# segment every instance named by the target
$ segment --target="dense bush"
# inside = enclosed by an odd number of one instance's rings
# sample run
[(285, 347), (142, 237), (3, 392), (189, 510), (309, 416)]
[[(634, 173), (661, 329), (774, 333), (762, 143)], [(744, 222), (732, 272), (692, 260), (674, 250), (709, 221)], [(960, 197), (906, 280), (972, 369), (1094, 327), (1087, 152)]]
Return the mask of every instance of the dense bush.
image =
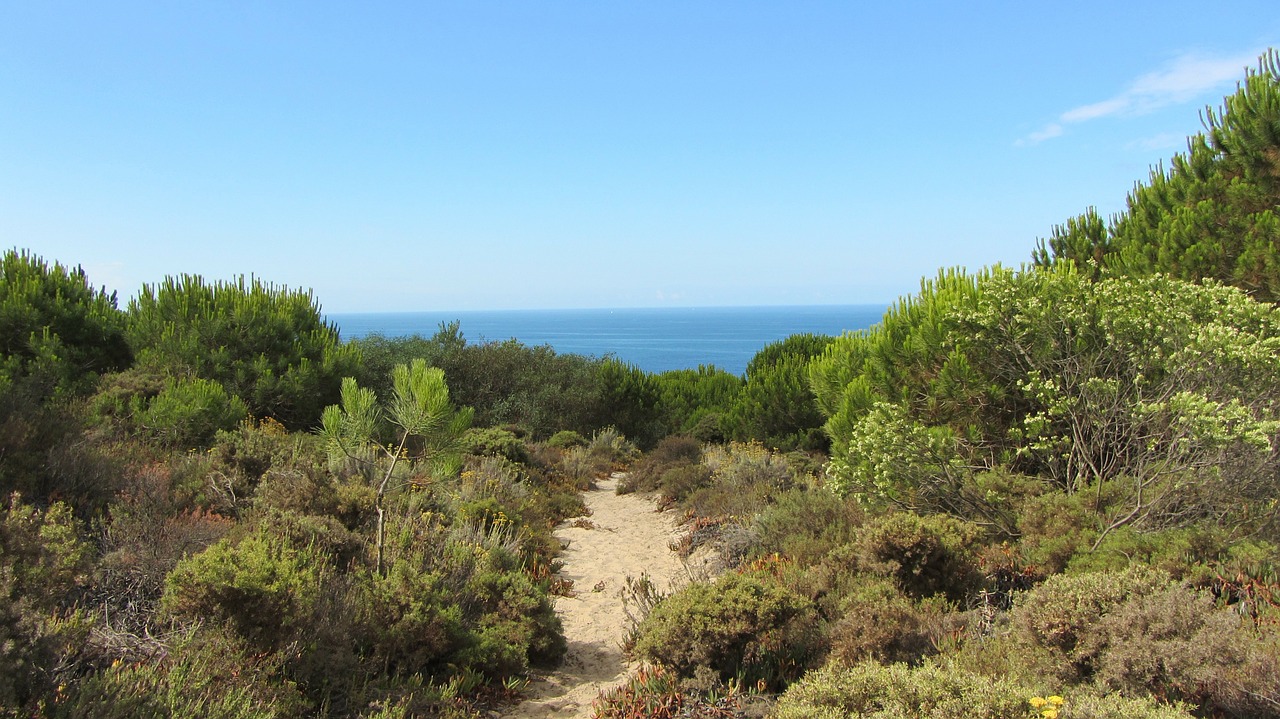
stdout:
[(516, 463), (527, 463), (530, 459), (528, 449), (523, 441), (514, 433), (507, 429), (495, 428), (488, 428), (484, 429), (472, 428), (461, 438), (464, 451), (474, 455), (500, 457)]
[(128, 367), (133, 359), (124, 335), (125, 317), (117, 308), (115, 295), (92, 287), (83, 269), (66, 267), (56, 262), (50, 267), (43, 259), (28, 252), (10, 249), (0, 259), (0, 392), (16, 382), (26, 385), (40, 397), (55, 392), (81, 394), (90, 391), (98, 375)]
[(323, 320), (318, 304), (309, 291), (295, 290), (241, 277), (233, 282), (207, 282), (199, 276), (185, 275), (178, 278), (169, 277), (157, 285), (145, 285), (128, 307), (128, 338), (140, 364), (177, 376), (189, 375), (223, 384), (229, 394), (242, 399), (254, 417), (272, 417), (292, 429), (312, 429), (318, 422), (322, 408), (337, 401), (341, 377), (354, 375), (361, 361), (355, 347), (339, 344), (337, 330)]
[[(781, 699), (774, 715), (777, 719), (835, 719), (841, 717), (857, 717), (869, 719), (968, 719), (976, 716), (991, 719), (1024, 719), (1029, 716), (1045, 716), (1036, 705), (1046, 706), (1045, 699), (1032, 689), (1006, 679), (993, 678), (932, 664), (911, 668), (904, 664), (882, 665), (871, 661), (848, 667), (832, 665), (811, 674), (790, 688)], [(1115, 696), (1073, 695), (1046, 705), (1059, 708), (1051, 715), (1059, 719), (1189, 719), (1192, 715), (1176, 707), (1159, 704), (1150, 699), (1127, 699)]]
[(274, 649), (291, 640), (313, 612), (321, 585), (330, 569), (328, 559), (309, 545), (300, 546), (276, 534), (265, 523), (240, 540), (223, 540), (200, 553), (180, 562), (167, 579), (163, 603), (167, 611), (177, 618), (188, 620), (204, 619), (229, 623), (241, 637), (261, 648)]
[(661, 373), (655, 377), (661, 391), (661, 408), (667, 428), (672, 432), (691, 434), (700, 426), (702, 432), (721, 433), (719, 416), (727, 412), (736, 400), (743, 384), (742, 379), (725, 371), (712, 366), (701, 365), (697, 369), (673, 370)]
[(983, 578), (978, 570), (976, 549), (983, 532), (976, 525), (940, 515), (920, 516), (908, 513), (893, 513), (866, 526), (860, 534), (859, 541), (861, 566), (866, 570), (891, 578), (902, 592), (911, 597), (922, 598), (938, 595), (956, 602), (965, 602), (981, 585)]
[(756, 537), (755, 556), (781, 555), (805, 565), (814, 565), (832, 552), (835, 548), (852, 542), (865, 519), (863, 510), (854, 502), (842, 499), (830, 492), (820, 490), (793, 489), (778, 495), (776, 500), (756, 515), (752, 524)]
[(663, 420), (661, 402), (661, 385), (653, 376), (636, 367), (612, 358), (604, 359), (598, 369), (597, 378), (602, 405), (606, 410), (607, 423), (629, 438), (641, 450), (651, 448), (670, 431)]
[(850, 666), (869, 659), (883, 664), (902, 663), (917, 664), (925, 657), (935, 653), (944, 636), (957, 628), (954, 621), (946, 622), (947, 610), (937, 602), (923, 605), (911, 601), (890, 582), (868, 578), (846, 597), (841, 606), (843, 616), (830, 630), (831, 658)]
[(597, 375), (602, 361), (577, 355), (556, 353), (550, 346), (530, 347), (514, 340), (467, 342), (457, 322), (445, 324), (431, 337), (389, 338), (377, 335), (368, 336), (350, 343), (360, 348), (365, 360), (361, 382), (384, 397), (390, 390), (387, 378), (392, 367), (419, 359), (443, 370), (457, 403), (474, 408), (477, 426), (517, 425), (528, 429), (534, 440), (545, 439), (558, 431), (567, 430), (585, 434), (610, 423), (607, 405), (602, 403)]
[(137, 418), (139, 426), (162, 444), (177, 448), (208, 446), (218, 431), (232, 430), (246, 417), (247, 407), (239, 397), (228, 395), (222, 384), (209, 380), (195, 378), (171, 380), (159, 394), (151, 400)]
[(692, 584), (658, 604), (639, 627), (635, 650), (637, 656), (674, 669), (680, 676), (692, 677), (700, 667), (712, 669), (723, 680), (737, 679), (750, 684), (761, 681), (777, 688), (800, 676), (821, 652), (821, 637), (817, 629), (817, 617), (808, 601), (765, 577), (733, 573), (722, 576), (715, 583)]
[(828, 439), (821, 429), (825, 420), (819, 410), (809, 382), (809, 367), (813, 359), (821, 354), (834, 338), (825, 335), (799, 334), (768, 345), (755, 355), (747, 367), (745, 384), (721, 422), (726, 434), (735, 441), (759, 441), (772, 448), (784, 450), (800, 449), (825, 451), (829, 445)]
[(88, 617), (74, 608), (76, 593), (89, 582), (90, 548), (82, 539), (69, 506), (59, 503), (43, 512), (27, 504), (16, 494), (6, 498), (0, 506), (0, 713), (15, 712), (26, 703), (48, 694), (60, 683), (82, 649), (89, 629)]
[(550, 437), (546, 442), (547, 446), (563, 449), (568, 449), (574, 447), (581, 447), (586, 445), (588, 441), (582, 434), (572, 430), (560, 430)]
[(1090, 630), (1100, 618), (1130, 599), (1150, 595), (1170, 583), (1167, 575), (1147, 568), (1135, 567), (1122, 572), (1095, 572), (1076, 575), (1055, 575), (1018, 600), (1012, 619), (1021, 637), (1032, 645), (1044, 651), (1060, 663), (1064, 680), (1078, 680), (1089, 671), (1092, 658), (1087, 645), (1082, 643)]
[(711, 479), (703, 487), (691, 492), (682, 505), (698, 517), (750, 517), (787, 491), (807, 482), (809, 478), (799, 476), (783, 455), (776, 454), (757, 443), (732, 443), (722, 446), (708, 446), (704, 452), (703, 464), (711, 474)]

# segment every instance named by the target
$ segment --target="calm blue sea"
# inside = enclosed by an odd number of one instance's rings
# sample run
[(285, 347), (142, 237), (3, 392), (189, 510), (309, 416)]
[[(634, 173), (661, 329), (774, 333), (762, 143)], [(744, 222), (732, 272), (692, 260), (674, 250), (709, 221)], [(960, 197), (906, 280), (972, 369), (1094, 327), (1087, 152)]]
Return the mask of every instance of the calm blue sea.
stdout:
[(651, 373), (710, 365), (741, 375), (750, 359), (767, 344), (797, 333), (837, 334), (867, 328), (881, 320), (887, 305), (843, 305), (829, 306), (596, 309), (333, 314), (326, 318), (337, 325), (344, 340), (377, 333), (390, 337), (434, 334), (442, 323), (459, 320), (462, 334), (470, 342), (516, 339), (528, 346), (548, 345), (560, 353), (572, 353), (598, 357), (611, 355)]

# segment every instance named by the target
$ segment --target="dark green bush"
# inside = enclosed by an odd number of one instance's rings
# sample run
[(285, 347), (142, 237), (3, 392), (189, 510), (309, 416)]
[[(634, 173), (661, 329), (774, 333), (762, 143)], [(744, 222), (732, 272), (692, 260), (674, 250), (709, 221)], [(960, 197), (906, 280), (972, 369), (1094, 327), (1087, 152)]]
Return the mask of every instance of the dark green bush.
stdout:
[(941, 595), (952, 601), (963, 602), (981, 587), (983, 578), (977, 567), (976, 554), (983, 532), (977, 525), (942, 515), (921, 516), (905, 512), (888, 515), (866, 526), (860, 534), (861, 564), (865, 570), (892, 578), (904, 594), (917, 598)]
[(721, 444), (729, 439), (723, 425), (723, 414), (709, 412), (700, 416), (698, 420), (687, 430), (690, 436), (702, 443)]
[(337, 401), (342, 377), (356, 375), (361, 359), (356, 347), (340, 344), (336, 328), (325, 322), (312, 292), (269, 284), (255, 278), (209, 283), (199, 276), (169, 277), (157, 285), (144, 285), (128, 307), (128, 338), (140, 365), (175, 376), (192, 376), (221, 383), (230, 394), (243, 400), (254, 417), (271, 417), (294, 429), (309, 429), (317, 425), (323, 408)]
[(664, 471), (659, 480), (659, 492), (664, 503), (679, 503), (696, 491), (708, 485), (712, 478), (709, 470), (701, 465), (692, 464), (672, 467)]
[(98, 374), (127, 368), (133, 359), (124, 335), (125, 317), (117, 308), (115, 294), (93, 288), (82, 268), (69, 268), (55, 262), (51, 267), (43, 259), (24, 250), (9, 249), (0, 257), (0, 389), (16, 384), (24, 386), (38, 399), (57, 393), (81, 394), (91, 392)]
[(800, 676), (822, 652), (822, 642), (817, 627), (817, 617), (810, 602), (767, 578), (735, 573), (724, 575), (713, 583), (690, 585), (657, 605), (639, 627), (635, 650), (636, 656), (674, 669), (681, 677), (692, 677), (700, 667), (712, 669), (724, 682), (736, 678), (747, 683), (760, 681), (777, 688)]
[(695, 369), (684, 369), (662, 372), (654, 377), (661, 391), (661, 410), (667, 427), (674, 432), (695, 435), (695, 428), (702, 427), (701, 433), (719, 434), (719, 437), (696, 437), (701, 441), (723, 441), (724, 437), (719, 427), (719, 419), (732, 405), (741, 390), (743, 383), (741, 378), (713, 366), (702, 365)]

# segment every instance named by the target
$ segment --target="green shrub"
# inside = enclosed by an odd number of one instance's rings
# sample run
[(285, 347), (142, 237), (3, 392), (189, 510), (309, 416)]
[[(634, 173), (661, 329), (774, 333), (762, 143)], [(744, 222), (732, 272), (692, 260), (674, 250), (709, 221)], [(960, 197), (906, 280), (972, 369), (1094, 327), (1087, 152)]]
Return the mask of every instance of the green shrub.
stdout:
[(469, 643), (460, 596), (453, 592), (441, 574), (416, 567), (410, 562), (396, 562), (385, 577), (374, 577), (358, 596), (362, 643), (367, 649), (362, 659), (384, 668), (393, 675), (429, 674), (447, 668), (447, 662)]
[(306, 703), (291, 683), (282, 678), (282, 661), (278, 655), (260, 655), (248, 650), (233, 639), (214, 632), (203, 632), (195, 636), (183, 636), (164, 656), (141, 662), (115, 662), (106, 669), (69, 684), (46, 708), (50, 719), (167, 719), (171, 717), (206, 717), (213, 719), (283, 719), (304, 714)]
[(706, 486), (692, 493), (682, 505), (697, 516), (716, 518), (751, 516), (768, 506), (778, 496), (797, 485), (797, 477), (784, 456), (773, 452), (758, 443), (733, 443), (723, 446), (709, 446), (704, 450), (703, 463), (712, 473), (712, 479)]
[(66, 670), (76, 664), (75, 657), (81, 652), (90, 627), (87, 616), (73, 609), (75, 594), (87, 585), (92, 546), (82, 541), (70, 507), (57, 502), (44, 512), (23, 503), (21, 497), (15, 494), (5, 499), (0, 508), (0, 712), (9, 709), (15, 710), (53, 688)]
[(679, 503), (696, 491), (708, 485), (711, 481), (712, 476), (708, 469), (700, 465), (684, 465), (670, 468), (663, 472), (659, 480), (659, 489), (662, 501), (666, 503)]
[(1035, 568), (1043, 575), (1062, 573), (1076, 555), (1088, 551), (1097, 537), (1096, 512), (1089, 493), (1066, 494), (1059, 492), (1047, 492), (1023, 502), (1018, 519), (1018, 529), (1021, 534), (1018, 546), (1024, 564)]
[(594, 433), (587, 447), (588, 454), (595, 458), (605, 462), (612, 466), (620, 466), (629, 464), (639, 456), (641, 450), (614, 427), (607, 427)]
[[(790, 688), (782, 697), (773, 716), (777, 719), (841, 719), (857, 717), (867, 719), (1024, 719), (1043, 716), (1030, 702), (1039, 692), (1008, 679), (983, 676), (957, 668), (928, 663), (913, 669), (903, 664), (883, 665), (871, 661), (849, 667), (833, 664), (810, 674)], [(1152, 699), (1133, 699), (1084, 693), (1066, 695), (1057, 714), (1057, 719), (1191, 719), (1191, 715), (1178, 707), (1158, 703)]]
[(195, 378), (171, 380), (138, 416), (138, 421), (144, 431), (163, 444), (173, 447), (201, 447), (209, 445), (218, 431), (234, 429), (247, 415), (246, 404), (239, 397), (229, 396), (221, 384), (210, 380)]
[(780, 700), (774, 716), (778, 719), (842, 719), (846, 717), (860, 717), (880, 719), (970, 719), (977, 717), (992, 719), (1026, 719), (1031, 713), (1027, 701), (1030, 693), (1010, 681), (989, 678), (927, 664), (914, 670), (901, 663), (887, 666), (872, 662), (865, 662), (851, 667), (832, 665), (810, 674), (787, 690)]
[(983, 579), (977, 568), (976, 549), (983, 532), (977, 525), (941, 515), (921, 516), (909, 513), (895, 513), (882, 518), (865, 527), (860, 534), (861, 566), (868, 571), (892, 578), (903, 593), (917, 599), (941, 594), (951, 601), (963, 602), (980, 587)]
[(24, 250), (9, 249), (0, 257), (0, 385), (7, 386), (13, 382), (26, 385), (40, 398), (58, 392), (79, 394), (91, 391), (98, 374), (126, 368), (133, 360), (124, 336), (125, 315), (117, 310), (116, 295), (93, 287), (83, 269), (66, 267), (58, 263), (49, 266), (43, 259)]
[(273, 649), (288, 641), (310, 616), (323, 578), (327, 573), (326, 559), (304, 543), (300, 549), (262, 524), (238, 542), (226, 539), (179, 563), (167, 579), (163, 605), (172, 616), (187, 620), (210, 620), (230, 623), (240, 635), (258, 646)]
[(168, 277), (157, 285), (144, 285), (128, 307), (128, 338), (140, 365), (176, 376), (188, 375), (221, 383), (230, 395), (241, 397), (254, 417), (271, 417), (296, 430), (316, 426), (324, 408), (338, 400), (342, 378), (356, 374), (361, 363), (357, 347), (340, 343), (337, 329), (324, 321), (318, 304), (310, 292), (266, 283), (256, 278), (210, 283), (198, 276)]
[(754, 576), (734, 573), (725, 575), (714, 583), (690, 585), (658, 604), (639, 627), (635, 650), (637, 656), (671, 668), (683, 677), (692, 677), (700, 667), (712, 669), (724, 682), (735, 678), (748, 683), (762, 681), (777, 688), (802, 674), (821, 653), (821, 639), (817, 631), (817, 618), (809, 601), (774, 582)]
[(793, 336), (765, 347), (752, 360), (747, 368), (745, 384), (724, 416), (722, 422), (728, 436), (739, 441), (759, 441), (775, 449), (788, 450), (799, 449), (825, 451), (831, 443), (821, 429), (825, 419), (819, 409), (809, 382), (810, 363), (835, 339), (829, 336), (805, 334)]
[(755, 518), (753, 524), (757, 539), (754, 556), (781, 555), (805, 565), (816, 564), (837, 547), (850, 543), (865, 520), (864, 513), (856, 502), (845, 500), (828, 491), (793, 489), (779, 495), (776, 501), (765, 508)]
[(531, 459), (528, 450), (524, 442), (511, 431), (498, 428), (472, 428), (463, 435), (462, 442), (465, 451), (470, 454), (481, 456), (501, 457), (516, 463), (526, 463)]
[(586, 446), (588, 442), (586, 438), (578, 432), (571, 430), (560, 430), (551, 436), (545, 443), (549, 446), (564, 449)]

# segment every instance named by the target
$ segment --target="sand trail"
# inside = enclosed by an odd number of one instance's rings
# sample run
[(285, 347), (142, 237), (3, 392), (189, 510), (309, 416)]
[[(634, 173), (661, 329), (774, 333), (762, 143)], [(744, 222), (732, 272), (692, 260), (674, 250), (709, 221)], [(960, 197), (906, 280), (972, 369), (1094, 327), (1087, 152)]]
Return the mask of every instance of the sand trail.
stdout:
[(630, 671), (620, 645), (629, 624), (621, 593), (627, 577), (637, 578), (645, 572), (660, 591), (666, 592), (685, 577), (685, 568), (669, 546), (677, 534), (673, 513), (656, 513), (653, 500), (635, 494), (617, 495), (614, 490), (621, 475), (616, 473), (583, 495), (590, 513), (585, 522), (561, 524), (554, 535), (569, 546), (561, 555), (561, 577), (573, 580), (572, 597), (556, 597), (556, 610), (562, 621), (569, 649), (563, 664), (555, 671), (534, 677), (526, 701), (504, 712), (504, 716), (526, 719), (542, 717), (592, 717), (592, 703), (601, 691), (621, 683)]

